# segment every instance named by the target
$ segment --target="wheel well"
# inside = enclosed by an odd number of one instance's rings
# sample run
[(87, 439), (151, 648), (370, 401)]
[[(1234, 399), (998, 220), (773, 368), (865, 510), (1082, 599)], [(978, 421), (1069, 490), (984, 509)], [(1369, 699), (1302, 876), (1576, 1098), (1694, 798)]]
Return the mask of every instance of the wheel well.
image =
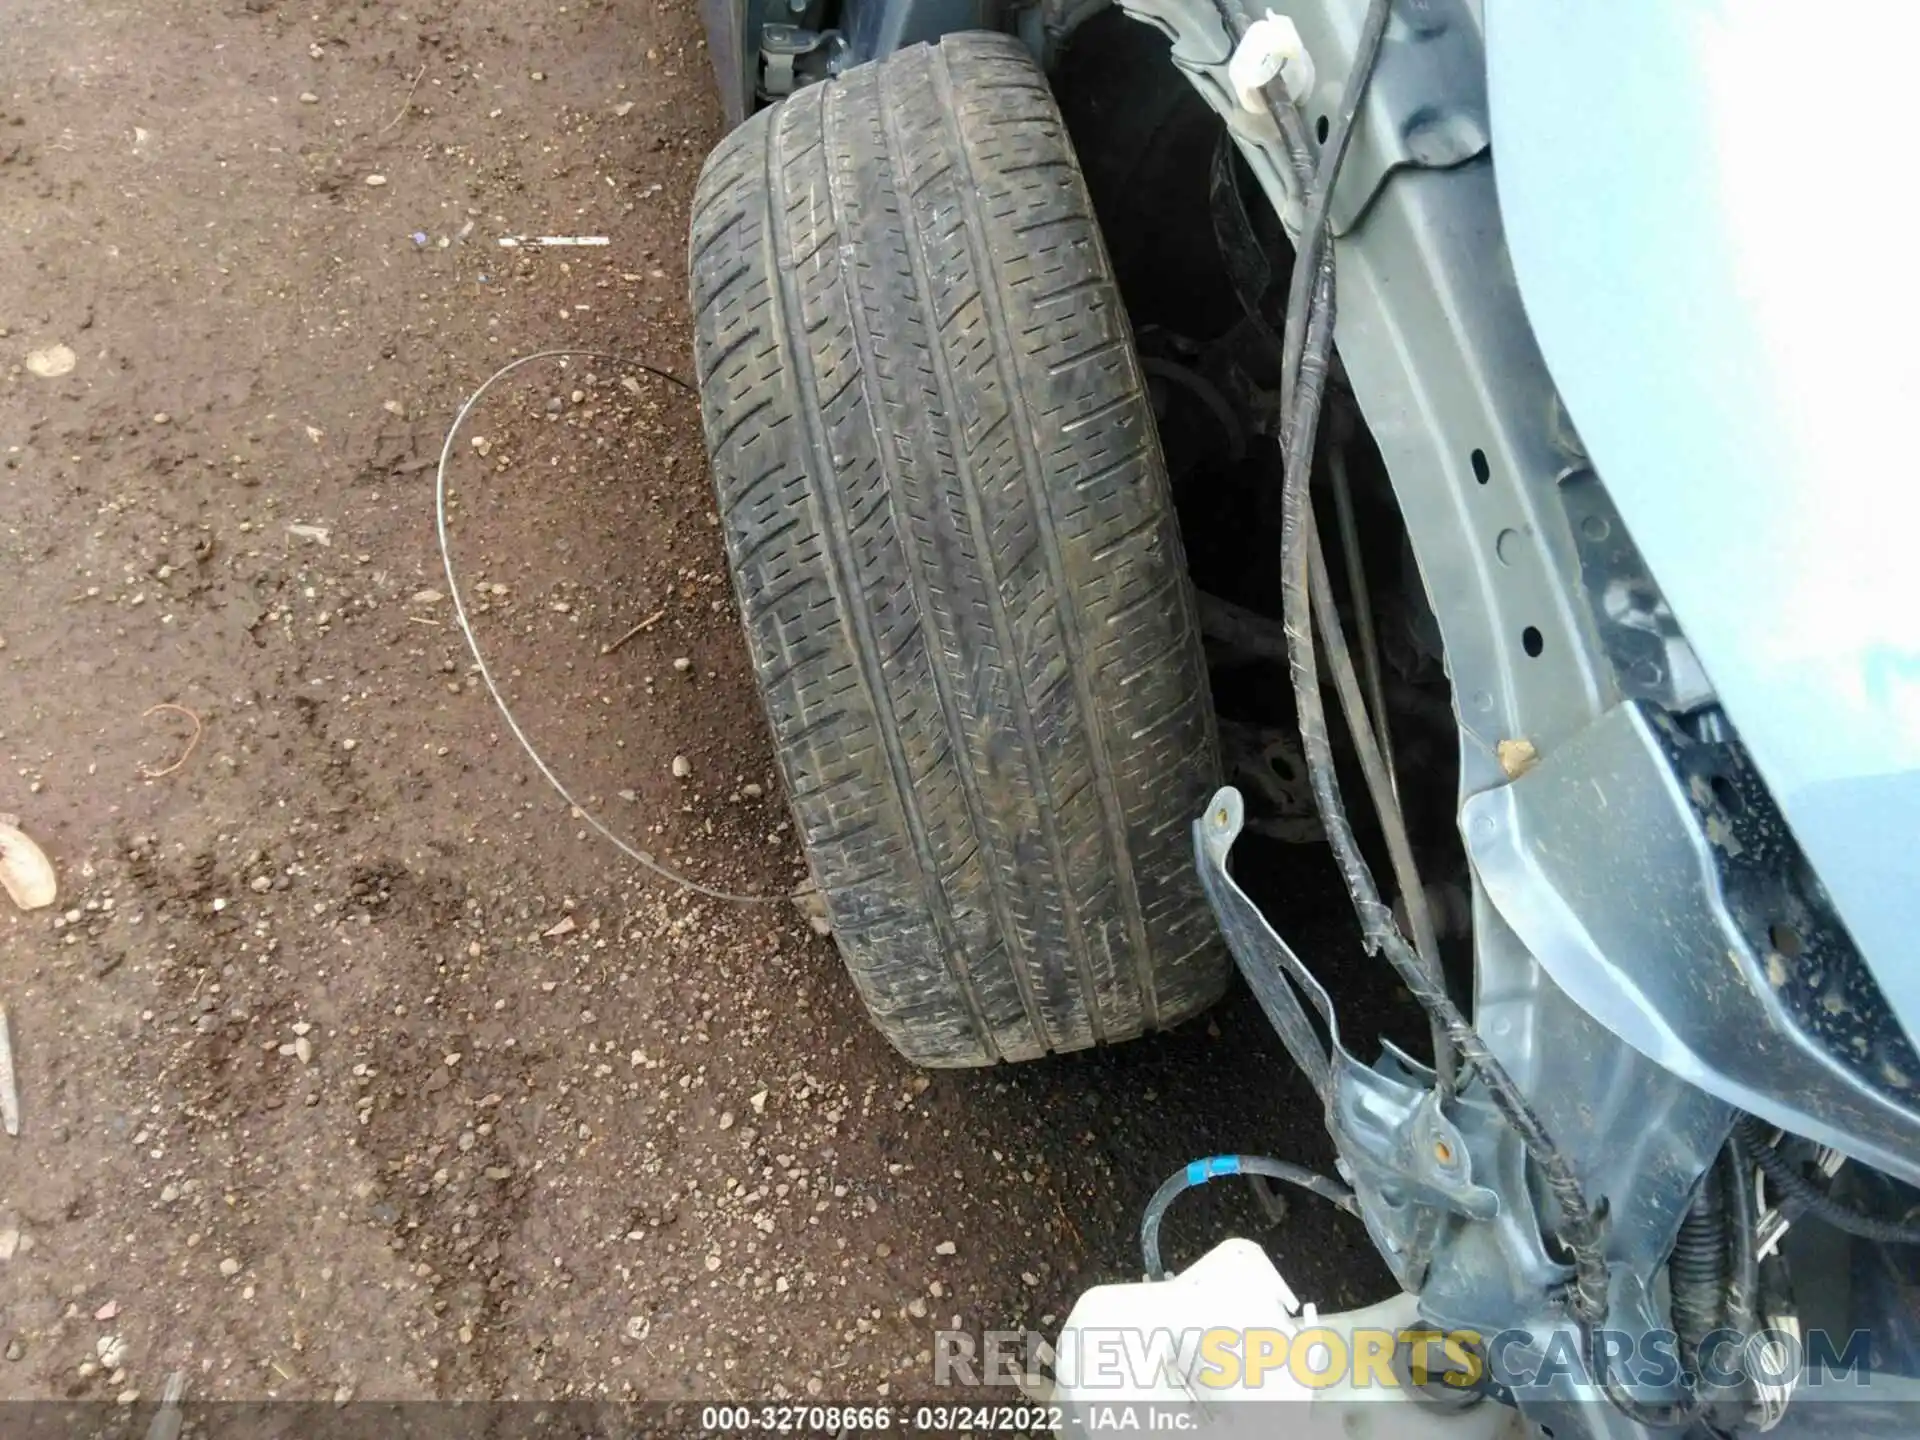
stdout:
[[(1258, 886), (1264, 870), (1276, 919), (1328, 932), (1330, 945), (1357, 948), (1343, 881), (1318, 838), (1317, 816), (1300, 761), (1280, 613), (1279, 453), (1275, 436), (1281, 327), (1293, 249), (1219, 116), (1172, 61), (1166, 34), (1103, 5), (1082, 19), (1053, 54), (1049, 77), (1078, 155), (1134, 332), (1169, 467), (1190, 571), (1198, 591), (1229, 782), (1247, 794), (1251, 823), (1236, 865)], [(1356, 400), (1336, 364), (1320, 455), (1344, 458), (1369, 609), (1377, 634), (1392, 740), (1403, 778), (1402, 797), (1457, 995), (1468, 998), (1472, 971), (1470, 886), (1457, 826), (1458, 730), (1436, 621), (1429, 609), (1399, 507)], [(1353, 754), (1336, 733), (1342, 785), (1377, 874), (1389, 869)], [(1340, 518), (1317, 481), (1316, 503), (1350, 636), (1356, 633), (1353, 573), (1339, 542)], [(1425, 1019), (1410, 1004), (1401, 1015), (1370, 987), (1353, 998), (1408, 1048), (1425, 1048)]]

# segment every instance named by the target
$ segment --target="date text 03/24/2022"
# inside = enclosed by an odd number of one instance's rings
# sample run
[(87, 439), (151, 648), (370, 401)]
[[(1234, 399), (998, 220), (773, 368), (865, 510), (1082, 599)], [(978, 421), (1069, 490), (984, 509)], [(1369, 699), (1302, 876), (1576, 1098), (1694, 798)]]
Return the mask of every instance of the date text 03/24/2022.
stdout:
[[(880, 1405), (723, 1404), (703, 1407), (699, 1423), (703, 1433), (877, 1434), (895, 1430), (913, 1433), (948, 1434), (962, 1432), (1024, 1434), (1064, 1432), (1069, 1424), (1062, 1406), (1043, 1404), (966, 1405), (961, 1404)], [(1090, 1424), (1085, 1428), (1108, 1428)]]

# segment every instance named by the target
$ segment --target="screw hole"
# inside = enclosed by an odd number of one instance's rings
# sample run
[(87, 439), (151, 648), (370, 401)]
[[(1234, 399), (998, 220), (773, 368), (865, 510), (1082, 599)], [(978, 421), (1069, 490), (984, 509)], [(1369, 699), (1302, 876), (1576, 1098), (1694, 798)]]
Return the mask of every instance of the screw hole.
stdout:
[(1539, 629), (1533, 626), (1528, 626), (1522, 631), (1521, 640), (1523, 649), (1529, 657), (1537, 657), (1541, 655), (1544, 649), (1544, 638)]
[(1798, 928), (1786, 921), (1775, 921), (1769, 928), (1769, 939), (1773, 949), (1784, 958), (1796, 959), (1805, 954), (1805, 941)]
[(1322, 115), (1316, 120), (1315, 131), (1318, 141), (1324, 143), (1328, 138), (1330, 131), (1329, 116)]
[(1744, 801), (1739, 791), (1725, 775), (1715, 774), (1709, 778), (1709, 787), (1717, 803), (1731, 814), (1738, 815), (1744, 813)]
[(1490, 482), (1490, 464), (1484, 451), (1476, 448), (1471, 452), (1470, 461), (1474, 475), (1478, 483), (1484, 485)]

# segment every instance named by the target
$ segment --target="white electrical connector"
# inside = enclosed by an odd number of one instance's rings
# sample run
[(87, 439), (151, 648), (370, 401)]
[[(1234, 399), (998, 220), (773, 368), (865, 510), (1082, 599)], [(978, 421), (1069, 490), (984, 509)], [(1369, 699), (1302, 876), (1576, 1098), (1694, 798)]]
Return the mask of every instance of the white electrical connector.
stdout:
[(1263, 91), (1277, 80), (1290, 103), (1300, 106), (1314, 90), (1315, 66), (1293, 20), (1270, 11), (1262, 18), (1254, 21), (1242, 36), (1228, 63), (1228, 76), (1242, 107), (1252, 113), (1265, 113), (1267, 103)]

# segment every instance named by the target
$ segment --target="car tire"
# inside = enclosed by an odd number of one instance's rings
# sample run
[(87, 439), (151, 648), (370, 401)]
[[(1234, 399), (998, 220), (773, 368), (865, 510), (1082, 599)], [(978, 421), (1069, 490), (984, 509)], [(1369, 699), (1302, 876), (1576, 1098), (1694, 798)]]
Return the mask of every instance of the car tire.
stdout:
[(802, 91), (731, 132), (706, 163), (693, 208), (689, 261), (703, 421), (731, 569), (788, 796), (840, 950), (877, 1027), (912, 1062), (939, 1067), (986, 1065), (1123, 1039), (1191, 1017), (1222, 993), (1229, 967), (1193, 870), (1189, 826), (1218, 782), (1218, 750), (1193, 597), (1141, 368), (1074, 154), (1044, 78), (1012, 39), (969, 33), (903, 51)]

